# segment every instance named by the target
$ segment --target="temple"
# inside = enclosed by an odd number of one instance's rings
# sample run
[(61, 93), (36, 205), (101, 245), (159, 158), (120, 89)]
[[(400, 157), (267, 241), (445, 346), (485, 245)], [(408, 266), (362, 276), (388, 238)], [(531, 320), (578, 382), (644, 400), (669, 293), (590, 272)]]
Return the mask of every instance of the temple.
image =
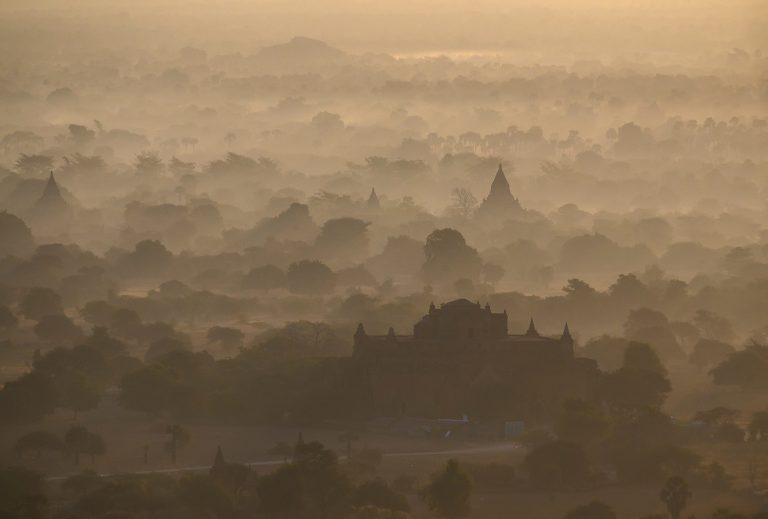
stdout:
[(43, 233), (47, 236), (54, 236), (67, 233), (71, 224), (73, 213), (72, 208), (62, 195), (53, 173), (51, 172), (44, 189), (40, 197), (30, 211), (30, 222), (32, 227)]
[(595, 394), (598, 372), (595, 362), (574, 356), (574, 340), (566, 323), (561, 336), (549, 337), (539, 334), (532, 319), (526, 332), (522, 334), (508, 334), (506, 312), (493, 312), (487, 303), (485, 307), (462, 298), (437, 306), (431, 304), (428, 312), (414, 327), (412, 335), (399, 335), (392, 329), (385, 335), (368, 335), (361, 323), (354, 336), (354, 360), (364, 367), (367, 378), (368, 397), (375, 414), (386, 416), (457, 417), (468, 415), (478, 417), (513, 419), (544, 419), (555, 413), (564, 400), (578, 397), (589, 399)]
[(512, 195), (509, 184), (505, 175), (501, 164), (499, 164), (498, 170), (492, 183), (490, 191), (488, 195), (483, 201), (477, 211), (477, 215), (481, 217), (486, 216), (495, 218), (519, 214), (523, 213), (523, 209), (518, 200)]
[(370, 209), (378, 209), (380, 206), (380, 202), (378, 197), (375, 191), (375, 188), (372, 188), (370, 195), (367, 201), (367, 207)]

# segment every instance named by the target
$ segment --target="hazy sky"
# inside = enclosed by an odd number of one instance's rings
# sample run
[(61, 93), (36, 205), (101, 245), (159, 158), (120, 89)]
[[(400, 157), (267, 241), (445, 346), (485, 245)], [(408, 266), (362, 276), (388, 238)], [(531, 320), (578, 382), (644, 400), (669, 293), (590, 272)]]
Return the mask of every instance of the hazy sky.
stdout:
[(24, 41), (24, 49), (87, 50), (94, 47), (119, 48), (123, 47), (174, 48), (185, 45), (203, 46), (215, 52), (245, 52), (298, 35), (316, 37), (351, 51), (410, 52), (465, 50), (517, 50), (549, 52), (559, 50), (597, 55), (603, 52), (696, 54), (734, 47), (765, 48), (768, 3), (757, 0), (661, 0), (642, 1), (552, 0), (532, 2), (501, 0), (430, 0), (381, 2), (372, 0), (326, 0), (309, 2), (305, 0), (257, 1), (231, 0), (204, 1), (176, 0), (40, 0), (31, 5), (28, 0), (6, 0), (0, 2), (2, 43), (18, 48), (13, 42)]

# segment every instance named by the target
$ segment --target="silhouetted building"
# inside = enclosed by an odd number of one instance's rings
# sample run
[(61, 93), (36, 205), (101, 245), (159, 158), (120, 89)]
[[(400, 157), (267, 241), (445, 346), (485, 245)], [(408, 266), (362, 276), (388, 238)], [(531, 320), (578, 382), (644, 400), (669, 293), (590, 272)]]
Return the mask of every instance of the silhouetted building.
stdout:
[(73, 214), (72, 208), (63, 197), (58, 184), (52, 171), (40, 197), (30, 211), (30, 223), (36, 230), (37, 234), (43, 234), (47, 236), (54, 236), (68, 232), (71, 222)]
[(509, 184), (503, 171), (501, 163), (499, 166), (488, 195), (483, 201), (477, 211), (477, 215), (482, 217), (486, 216), (498, 218), (501, 217), (518, 215), (524, 212), (518, 200), (512, 195)]
[(378, 209), (380, 206), (380, 202), (378, 197), (375, 191), (375, 188), (372, 188), (370, 195), (367, 201), (367, 207), (370, 209)]
[(594, 360), (574, 358), (574, 342), (567, 325), (560, 337), (546, 337), (539, 334), (532, 320), (525, 334), (508, 334), (506, 311), (500, 313), (492, 312), (490, 306), (459, 299), (436, 307), (431, 303), (428, 313), (414, 326), (413, 335), (397, 335), (392, 328), (387, 335), (368, 335), (360, 323), (354, 336), (354, 359), (365, 368), (369, 398), (374, 414), (392, 416), (457, 417), (468, 414), (472, 417), (530, 419), (551, 417), (566, 399), (579, 397), (589, 399), (595, 396), (598, 371)]

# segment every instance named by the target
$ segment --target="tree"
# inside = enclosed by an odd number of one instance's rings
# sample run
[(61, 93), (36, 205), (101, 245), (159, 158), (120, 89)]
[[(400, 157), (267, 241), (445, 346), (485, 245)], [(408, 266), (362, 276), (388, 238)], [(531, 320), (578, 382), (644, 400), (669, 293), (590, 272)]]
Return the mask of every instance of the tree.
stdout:
[(80, 314), (83, 319), (89, 323), (96, 326), (109, 326), (116, 308), (106, 301), (100, 300), (88, 301), (80, 311)]
[(449, 208), (450, 212), (464, 218), (467, 218), (471, 216), (477, 208), (478, 204), (477, 200), (470, 190), (466, 188), (454, 188), (451, 195), (452, 202)]
[(721, 406), (697, 412), (693, 419), (694, 421), (701, 422), (709, 426), (716, 426), (733, 423), (740, 413), (739, 410)]
[(267, 450), (267, 454), (274, 456), (278, 456), (282, 458), (287, 463), (288, 459), (293, 455), (294, 451), (294, 447), (289, 444), (285, 442), (277, 442), (271, 448)]
[(20, 457), (29, 452), (34, 452), (36, 455), (36, 460), (40, 458), (43, 451), (62, 453), (66, 448), (59, 437), (53, 433), (46, 431), (31, 431), (18, 438), (15, 444), (14, 450)]
[(559, 439), (573, 442), (585, 446), (601, 442), (608, 432), (609, 422), (599, 407), (589, 402), (582, 400), (572, 399), (565, 402), (555, 423), (555, 431)]
[(368, 237), (367, 230), (369, 223), (356, 218), (345, 217), (328, 220), (324, 223), (315, 242), (315, 247), (320, 257), (332, 260), (340, 257), (348, 261), (353, 261), (365, 258), (368, 253)]
[(33, 154), (29, 155), (24, 153), (21, 153), (15, 164), (16, 169), (25, 176), (34, 177), (45, 177), (53, 168), (53, 158), (45, 155)]
[(602, 379), (602, 391), (604, 400), (616, 409), (623, 409), (628, 410), (649, 407), (659, 408), (664, 401), (671, 388), (669, 381), (658, 372), (639, 369), (622, 368), (616, 371), (605, 374)]
[(506, 271), (500, 266), (494, 263), (485, 263), (482, 268), (482, 273), (484, 281), (489, 284), (494, 285), (500, 281), (503, 277)]
[(71, 373), (57, 384), (60, 392), (60, 405), (73, 411), (75, 419), (80, 412), (96, 409), (101, 399), (101, 387), (89, 377), (81, 373)]
[(172, 352), (183, 351), (189, 351), (189, 345), (183, 341), (172, 337), (163, 337), (156, 340), (151, 343), (145, 354), (145, 360), (148, 362), (156, 361), (162, 357)]
[(472, 488), (472, 483), (469, 477), (461, 468), (456, 460), (450, 459), (444, 470), (433, 475), (431, 480), (421, 492), (421, 496), (426, 502), (429, 508), (441, 517), (450, 518), (466, 517), (470, 511), (470, 500)]
[(0, 329), (9, 329), (14, 328), (18, 325), (18, 320), (8, 307), (4, 305), (0, 304)]
[(207, 333), (207, 339), (209, 343), (217, 343), (222, 347), (226, 349), (235, 349), (241, 347), (245, 338), (245, 334), (240, 330), (236, 328), (218, 326), (210, 327)]
[(565, 441), (554, 441), (536, 446), (525, 455), (523, 465), (533, 483), (544, 488), (563, 488), (583, 481), (587, 474), (588, 462), (583, 449), (577, 444)]
[(696, 313), (693, 320), (695, 325), (699, 328), (705, 338), (716, 340), (728, 343), (733, 340), (734, 336), (733, 326), (728, 319), (708, 310), (700, 309)]
[(624, 353), (623, 367), (627, 369), (638, 370), (643, 370), (659, 374), (666, 377), (667, 372), (653, 348), (646, 344), (638, 342), (630, 342)]
[(564, 517), (564, 519), (616, 519), (616, 515), (613, 509), (605, 503), (598, 501), (593, 501), (588, 504), (577, 507), (568, 512)]
[(293, 293), (305, 295), (320, 295), (329, 293), (334, 290), (336, 282), (335, 274), (324, 264), (316, 260), (303, 260), (290, 265), (286, 275), (287, 288)]
[(358, 441), (360, 438), (356, 432), (352, 431), (347, 431), (339, 435), (339, 441), (343, 442), (346, 446), (347, 460), (350, 460), (352, 457), (352, 443)]
[[(180, 178), (186, 175), (190, 175), (195, 173), (195, 163), (191, 162), (186, 162), (181, 160), (174, 156), (171, 160), (168, 167), (169, 172), (176, 178)], [(185, 141), (182, 139), (182, 143)]]
[(0, 517), (26, 519), (40, 519), (47, 516), (45, 510), (47, 503), (45, 495), (45, 483), (43, 477), (38, 473), (22, 468), (1, 468), (0, 473)]
[(764, 376), (768, 369), (768, 346), (753, 345), (742, 350), (734, 352), (723, 361), (710, 371), (716, 385), (731, 385), (743, 388), (763, 388), (768, 387), (768, 377)]
[(670, 322), (664, 313), (648, 308), (644, 307), (630, 311), (624, 324), (625, 336), (632, 337), (641, 329), (650, 327), (667, 326)]
[(13, 381), (8, 381), (0, 391), (0, 423), (24, 423), (36, 421), (55, 410), (59, 401), (59, 396), (52, 378), (48, 375), (33, 371)]
[(95, 456), (102, 455), (106, 452), (106, 446), (104, 440), (100, 435), (91, 432), (84, 426), (77, 425), (70, 428), (66, 433), (64, 438), (67, 448), (73, 456), (76, 465), (80, 465), (80, 455), (85, 454), (90, 455), (92, 463), (95, 463)]
[(83, 337), (83, 332), (70, 318), (62, 314), (54, 314), (50, 315), (45, 315), (40, 318), (39, 322), (34, 325), (33, 329), (38, 338), (45, 341), (68, 342), (75, 342)]
[(768, 440), (768, 411), (758, 411), (752, 415), (749, 426), (750, 439), (757, 440), (763, 441)]
[(164, 166), (160, 158), (155, 153), (144, 153), (137, 155), (135, 165), (137, 175), (148, 177), (158, 177), (163, 173)]
[(349, 494), (349, 485), (345, 477), (338, 469), (337, 456), (317, 442), (304, 443), (300, 441), (295, 447), (293, 461), (283, 465), (275, 471), (259, 478), (257, 492), (263, 511), (272, 516), (280, 517), (325, 518), (342, 516)]
[(162, 366), (147, 366), (126, 375), (120, 383), (119, 404), (126, 409), (144, 412), (151, 415), (156, 415), (163, 411), (168, 409), (170, 394), (176, 383), (176, 379), (168, 369)]
[(299, 469), (295, 464), (286, 463), (273, 472), (260, 477), (258, 481), (257, 491), (261, 507), (269, 516), (282, 517), (301, 516), (296, 514), (302, 507), (302, 490)]
[(269, 290), (283, 288), (285, 284), (286, 273), (278, 267), (274, 265), (266, 265), (264, 266), (255, 268), (250, 270), (243, 278), (241, 284), (242, 288), (269, 291)]
[(624, 353), (630, 342), (623, 338), (614, 337), (607, 335), (604, 335), (590, 339), (580, 350), (579, 356), (594, 359), (602, 371), (614, 371), (622, 366), (624, 357)]
[(724, 361), (730, 355), (735, 352), (734, 348), (729, 344), (719, 341), (711, 339), (700, 339), (695, 345), (692, 352), (689, 357), (690, 363), (702, 369), (714, 366)]
[(10, 255), (22, 256), (31, 252), (34, 247), (34, 242), (31, 231), (24, 221), (16, 216), (5, 211), (0, 211), (0, 257), (4, 257)]
[(482, 262), (478, 253), (475, 249), (467, 245), (462, 234), (454, 229), (446, 228), (433, 231), (427, 238), (424, 247), (426, 261), (422, 267), (422, 272), (426, 281), (430, 283), (436, 282), (449, 283), (461, 278), (478, 279), (481, 270)]
[(34, 287), (28, 291), (21, 301), (19, 310), (20, 314), (29, 319), (38, 321), (43, 317), (47, 315), (63, 314), (63, 310), (61, 298), (58, 293), (49, 288), (41, 287)]
[(361, 483), (353, 492), (350, 499), (352, 505), (358, 507), (373, 506), (380, 509), (408, 512), (410, 509), (407, 499), (401, 494), (393, 490), (387, 482), (378, 478)]
[(170, 437), (168, 441), (165, 445), (165, 449), (171, 456), (172, 463), (176, 465), (178, 451), (182, 450), (190, 441), (190, 434), (188, 430), (177, 424), (173, 424), (166, 427), (166, 432)]
[(660, 493), (660, 500), (665, 503), (672, 519), (679, 519), (681, 513), (685, 508), (692, 495), (685, 480), (677, 476), (668, 478)]

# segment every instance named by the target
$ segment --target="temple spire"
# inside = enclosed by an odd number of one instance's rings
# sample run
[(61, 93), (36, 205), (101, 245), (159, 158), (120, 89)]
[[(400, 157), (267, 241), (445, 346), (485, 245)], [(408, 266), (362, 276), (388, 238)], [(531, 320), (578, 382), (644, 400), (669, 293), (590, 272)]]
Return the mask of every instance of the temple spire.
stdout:
[(53, 171), (51, 171), (45, 187), (40, 199), (46, 199), (61, 198), (61, 193), (58, 185), (55, 179)]
[(570, 332), (569, 327), (567, 322), (566, 321), (564, 328), (563, 333), (561, 337), (561, 341), (568, 341), (573, 342), (573, 339)]
[(372, 188), (367, 203), (368, 208), (376, 209), (380, 207), (380, 202), (378, 197), (375, 191), (375, 188)]
[(488, 196), (484, 199), (479, 209), (480, 214), (484, 214), (497, 217), (503, 216), (510, 211), (516, 212), (522, 209), (517, 199), (512, 195), (509, 183), (505, 175), (502, 164), (500, 164), (492, 182)]
[(531, 318), (528, 329), (526, 332), (526, 336), (538, 337), (539, 335), (538, 331), (536, 329), (533, 318)]
[(491, 187), (489, 198), (495, 196), (511, 196), (510, 187), (503, 170), (501, 162), (500, 162), (497, 172), (493, 181)]
[(367, 336), (367, 335), (364, 328), (362, 323), (359, 323), (355, 333), (355, 337), (362, 337)]
[(213, 466), (214, 469), (225, 465), (225, 460), (221, 446), (220, 445), (217, 447), (217, 451), (214, 459)]

